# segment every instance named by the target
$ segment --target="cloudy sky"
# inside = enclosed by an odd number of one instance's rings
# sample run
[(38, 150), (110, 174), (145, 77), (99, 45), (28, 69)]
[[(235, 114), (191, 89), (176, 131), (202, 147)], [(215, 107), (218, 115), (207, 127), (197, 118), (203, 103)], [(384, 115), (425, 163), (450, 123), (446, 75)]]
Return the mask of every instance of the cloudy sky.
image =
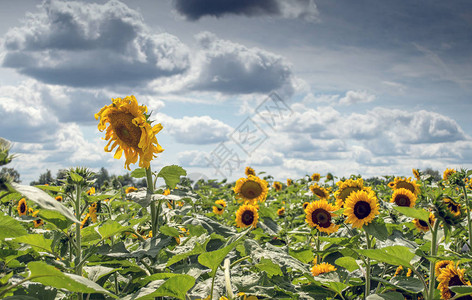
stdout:
[(154, 170), (170, 164), (180, 164), (190, 173), (234, 180), (243, 175), (246, 164), (272, 175), (277, 179), (297, 178), (306, 174), (331, 172), (337, 176), (360, 174), (365, 177), (386, 175), (411, 176), (411, 169), (472, 168), (472, 4), (466, 0), (451, 1), (301, 0), (149, 0), (73, 1), (1, 0), (0, 8), (0, 135), (15, 143), (12, 152), (19, 155), (10, 166), (18, 170), (24, 184), (37, 179), (40, 173), (76, 166), (86, 166), (96, 170), (103, 166), (115, 174), (124, 174), (124, 159), (115, 160), (112, 153), (104, 152), (104, 134), (98, 131), (94, 115), (113, 98), (133, 95), (153, 112), (153, 119), (165, 126), (156, 138), (166, 150), (151, 164)]

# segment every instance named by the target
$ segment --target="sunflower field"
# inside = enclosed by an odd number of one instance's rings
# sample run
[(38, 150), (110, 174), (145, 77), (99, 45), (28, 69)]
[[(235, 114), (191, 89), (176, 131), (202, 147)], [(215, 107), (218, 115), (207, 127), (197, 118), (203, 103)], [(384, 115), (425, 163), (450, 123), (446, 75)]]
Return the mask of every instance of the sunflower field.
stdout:
[[(147, 187), (122, 186), (116, 182), (99, 186), (93, 181), (94, 173), (86, 167), (71, 167), (62, 181), (57, 184), (30, 186), (15, 183), (8, 176), (0, 177), (0, 298), (9, 299), (264, 299), (472, 299), (471, 245), (472, 225), (470, 217), (471, 177), (472, 171), (447, 169), (439, 181), (418, 169), (412, 169), (412, 177), (384, 176), (375, 180), (364, 179), (359, 175), (339, 178), (332, 174), (308, 173), (305, 177), (275, 181), (276, 174), (270, 175), (248, 167), (240, 170), (240, 178), (235, 182), (208, 180), (191, 181), (182, 167), (172, 164), (157, 171), (152, 170), (152, 161), (164, 150), (156, 140), (162, 124), (154, 124), (146, 108), (131, 97), (115, 99), (96, 114), (99, 130), (105, 132), (105, 151), (114, 153), (116, 159), (125, 158), (124, 168), (130, 170), (132, 177), (146, 180)], [(14, 159), (7, 141), (0, 139), (0, 166), (6, 165)]]

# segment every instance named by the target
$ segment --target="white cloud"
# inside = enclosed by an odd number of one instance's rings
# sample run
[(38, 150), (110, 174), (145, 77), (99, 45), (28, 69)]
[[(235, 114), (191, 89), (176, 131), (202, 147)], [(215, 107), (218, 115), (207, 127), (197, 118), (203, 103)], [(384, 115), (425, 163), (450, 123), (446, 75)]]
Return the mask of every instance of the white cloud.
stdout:
[(339, 104), (344, 105), (349, 105), (361, 103), (368, 103), (374, 101), (376, 97), (375, 96), (370, 94), (365, 91), (349, 91), (345, 93), (347, 94), (343, 97), (339, 100)]
[(194, 150), (190, 150), (186, 151), (183, 151), (178, 153), (177, 155), (179, 163), (183, 165), (183, 166), (196, 167), (207, 167), (209, 164), (207, 159), (206, 158), (208, 157), (208, 153), (202, 151)]
[(228, 135), (232, 130), (232, 128), (226, 124), (220, 121), (207, 116), (186, 116), (180, 119), (174, 118), (160, 113), (157, 118), (166, 129), (170, 135), (174, 137), (177, 142), (185, 144), (211, 144), (221, 142), (228, 140)]

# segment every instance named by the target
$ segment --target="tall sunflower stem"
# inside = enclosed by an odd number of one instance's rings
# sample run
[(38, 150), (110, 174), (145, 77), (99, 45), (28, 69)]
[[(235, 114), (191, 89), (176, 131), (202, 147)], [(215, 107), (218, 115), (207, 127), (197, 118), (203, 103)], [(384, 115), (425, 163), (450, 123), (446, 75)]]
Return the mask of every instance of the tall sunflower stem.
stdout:
[[(82, 264), (80, 264), (81, 260), (82, 260), (81, 245), (81, 224), (76, 224), (76, 235), (75, 233), (76, 239), (76, 257), (75, 259), (76, 263), (75, 267), (75, 271), (77, 275), (82, 276)], [(81, 188), (80, 184), (76, 184), (76, 189), (75, 210), (77, 220), (80, 220), (81, 212), (80, 204), (81, 200)], [(82, 293), (78, 293), (77, 296), (79, 300), (82, 299)]]
[[(371, 285), (370, 279), (371, 275), (370, 258), (368, 257), (366, 257), (366, 267), (365, 265), (366, 271), (366, 276), (365, 274), (366, 279), (365, 286), (365, 294), (364, 298), (366, 298), (369, 296), (370, 292), (370, 283)], [(371, 243), (369, 235), (365, 230), (364, 233), (365, 231), (367, 249), (370, 249), (371, 247)]]
[[(430, 261), (429, 276), (429, 284), (428, 299), (431, 300), (433, 299), (435, 287), (435, 263), (432, 261)], [(437, 219), (434, 224), (431, 230), (432, 237), (431, 242), (431, 246), (430, 255), (434, 257), (437, 253), (437, 236), (439, 225), (439, 219)]]
[(317, 264), (321, 263), (320, 258), (319, 252), (320, 250), (320, 233), (321, 232), (317, 231), (316, 240), (316, 252), (317, 250), (316, 258), (316, 262)]
[(158, 235), (157, 234), (157, 212), (156, 205), (155, 201), (151, 201), (151, 197), (154, 191), (154, 185), (152, 175), (151, 167), (149, 166), (146, 170), (147, 194), (146, 192), (146, 196), (147, 200), (151, 202), (151, 208), (150, 206), (151, 212), (151, 223), (152, 233), (153, 237)]
[(472, 226), (470, 214), (469, 200), (467, 195), (467, 191), (465, 186), (463, 186), (463, 192), (466, 202), (466, 209), (468, 228), (468, 239), (469, 252), (471, 251), (472, 247)]

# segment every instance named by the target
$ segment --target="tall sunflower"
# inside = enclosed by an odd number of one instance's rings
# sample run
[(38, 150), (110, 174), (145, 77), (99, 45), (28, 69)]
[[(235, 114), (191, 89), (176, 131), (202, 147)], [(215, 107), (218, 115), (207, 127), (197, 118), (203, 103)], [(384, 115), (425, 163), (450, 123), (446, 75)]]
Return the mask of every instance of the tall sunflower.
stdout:
[(63, 200), (63, 196), (59, 195), (55, 197), (55, 201), (56, 200), (60, 202), (64, 201)]
[(436, 277), (439, 276), (439, 275), (442, 271), (444, 269), (449, 265), (454, 265), (454, 262), (450, 260), (442, 260), (437, 262), (436, 261), (435, 267), (435, 271)]
[(442, 199), (451, 213), (454, 217), (457, 217), (461, 215), (461, 205), (450, 198), (448, 197), (446, 197)]
[(249, 175), (248, 178), (242, 178), (238, 179), (234, 188), (234, 191), (239, 202), (247, 202), (252, 204), (256, 204), (258, 202), (264, 202), (267, 196), (268, 191), (267, 182), (254, 175)]
[(17, 212), (18, 210), (19, 216), (21, 216), (26, 215), (28, 210), (25, 198), (22, 198), (19, 202), (17, 208)]
[(398, 188), (400, 189), (395, 189), (394, 193), (392, 195), (390, 203), (394, 203), (399, 206), (410, 207), (414, 207), (417, 198), (416, 195), (409, 190), (404, 188)]
[(258, 212), (255, 206), (251, 205), (244, 205), (240, 206), (236, 213), (236, 223), (238, 227), (243, 228), (250, 226), (255, 227), (256, 227), (258, 220), (259, 217)]
[(319, 198), (322, 199), (328, 199), (329, 195), (329, 191), (323, 187), (320, 186), (316, 183), (315, 183), (309, 187), (310, 191)]
[(320, 231), (320, 232), (324, 232), (329, 234), (337, 231), (340, 226), (333, 223), (331, 218), (337, 215), (332, 212), (336, 211), (336, 207), (330, 204), (325, 200), (320, 200), (309, 203), (305, 210), (305, 218), (306, 222), (312, 227), (314, 227)]
[(412, 172), (417, 181), (419, 181), (421, 179), (419, 170), (418, 169), (414, 169), (413, 167)]
[(416, 195), (416, 196), (419, 195), (420, 191), (419, 186), (416, 181), (417, 180), (411, 180), (411, 177), (406, 178), (402, 177), (396, 177), (392, 185), (389, 184), (389, 188), (390, 187), (396, 190), (397, 189), (404, 188), (410, 191)]
[(322, 176), (318, 173), (313, 173), (310, 178), (311, 178), (312, 181), (319, 181), (321, 177)]
[(288, 178), (287, 181), (287, 186), (291, 186), (293, 183), (292, 179)]
[(131, 186), (127, 188), (126, 187), (125, 194), (126, 194), (137, 191), (138, 189), (132, 186)]
[(453, 174), (454, 173), (456, 173), (456, 170), (447, 168), (443, 173), (443, 179), (444, 181), (448, 180), (449, 176)]
[(276, 191), (280, 191), (282, 188), (282, 184), (280, 182), (276, 181), (273, 183), (273, 186)]
[(281, 208), (277, 210), (277, 215), (282, 217), (283, 216), (285, 215), (285, 207), (281, 207)]
[(245, 169), (245, 174), (246, 176), (253, 175), (255, 176), (256, 175), (255, 170), (251, 167), (247, 166)]
[(128, 96), (124, 98), (118, 98), (112, 99), (112, 104), (102, 108), (99, 113), (95, 114), (95, 118), (100, 120), (98, 126), (99, 131), (106, 130), (105, 138), (108, 142), (104, 149), (107, 152), (111, 152), (114, 148), (118, 146), (115, 153), (114, 158), (120, 159), (124, 151), (126, 160), (125, 163), (125, 168), (130, 169), (129, 165), (137, 162), (139, 157), (139, 167), (149, 168), (151, 160), (156, 157), (156, 154), (165, 151), (159, 144), (156, 138), (156, 134), (163, 128), (160, 123), (152, 126), (147, 114), (147, 107), (143, 105), (139, 106), (135, 96)]
[(313, 276), (315, 277), (321, 274), (330, 272), (338, 270), (334, 267), (334, 266), (328, 263), (324, 262), (324, 263), (314, 265), (311, 270)]
[[(224, 209), (225, 209), (227, 205), (225, 201), (226, 200), (219, 199), (221, 200), (216, 200), (215, 203), (216, 205), (212, 207), (214, 213), (218, 215), (222, 215), (224, 213)], [(221, 208), (218, 206), (219, 204), (221, 207)]]
[(352, 227), (361, 228), (365, 225), (371, 222), (379, 212), (378, 207), (378, 202), (376, 197), (374, 193), (362, 190), (351, 193), (349, 197), (346, 200), (344, 213), (347, 217), (346, 222), (352, 224)]
[[(471, 283), (464, 278), (465, 269), (460, 269), (453, 264), (448, 264), (440, 273), (437, 278), (439, 283), (438, 288), (441, 294), (441, 298), (446, 300), (454, 297), (455, 293), (448, 288), (452, 286), (463, 285), (471, 285)], [(470, 296), (466, 296), (462, 299), (470, 299)]]
[(336, 199), (336, 205), (339, 209), (344, 207), (344, 204), (349, 195), (353, 192), (364, 190), (368, 191), (371, 188), (365, 187), (364, 187), (362, 178), (360, 178), (355, 180), (351, 179), (348, 179), (344, 181), (340, 181), (335, 184), (338, 186), (338, 190), (334, 193), (334, 195)]

